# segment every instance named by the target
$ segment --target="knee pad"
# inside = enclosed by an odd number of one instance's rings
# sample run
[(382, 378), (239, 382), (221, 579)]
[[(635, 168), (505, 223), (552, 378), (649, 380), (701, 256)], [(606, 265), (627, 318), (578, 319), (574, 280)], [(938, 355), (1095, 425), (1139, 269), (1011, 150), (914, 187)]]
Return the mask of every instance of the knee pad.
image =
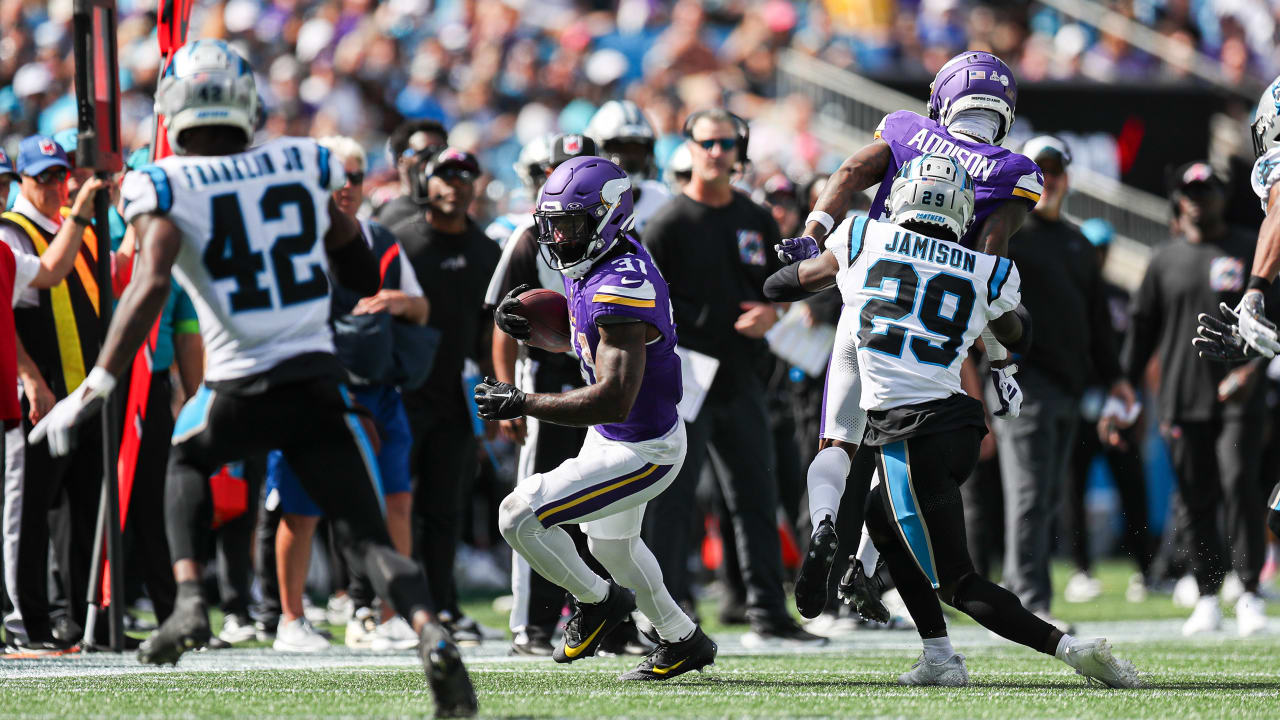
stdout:
[(498, 526), (503, 537), (513, 544), (512, 539), (520, 529), (522, 525), (530, 521), (537, 524), (537, 519), (528, 503), (513, 493), (505, 498), (500, 505), (498, 516)]

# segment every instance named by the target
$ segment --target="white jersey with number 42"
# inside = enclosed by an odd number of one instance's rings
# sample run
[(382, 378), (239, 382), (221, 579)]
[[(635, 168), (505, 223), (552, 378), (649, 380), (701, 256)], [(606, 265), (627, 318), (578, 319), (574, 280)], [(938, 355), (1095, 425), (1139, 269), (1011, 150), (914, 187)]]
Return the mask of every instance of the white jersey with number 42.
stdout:
[(346, 183), (342, 165), (329, 151), (308, 138), (281, 138), (237, 154), (224, 156), (171, 156), (128, 173), (122, 185), (126, 222), (148, 212), (168, 217), (182, 232), (182, 246), (175, 263), (174, 275), (190, 295), (198, 316), (207, 356), (206, 381), (226, 381), (260, 373), (289, 358), (306, 352), (334, 352), (329, 324), (329, 287), (323, 238), (329, 227), (328, 205), (331, 192)]
[(825, 245), (839, 260), (837, 280), (847, 311), (856, 312), (857, 359), (861, 382), (861, 407), (866, 410), (882, 410), (942, 399), (961, 392), (960, 367), (969, 347), (991, 320), (1015, 308), (1020, 300), (1020, 279), (1015, 265), (1008, 259), (968, 250), (956, 243), (916, 234), (891, 223), (855, 217), (844, 220), (829, 237)]

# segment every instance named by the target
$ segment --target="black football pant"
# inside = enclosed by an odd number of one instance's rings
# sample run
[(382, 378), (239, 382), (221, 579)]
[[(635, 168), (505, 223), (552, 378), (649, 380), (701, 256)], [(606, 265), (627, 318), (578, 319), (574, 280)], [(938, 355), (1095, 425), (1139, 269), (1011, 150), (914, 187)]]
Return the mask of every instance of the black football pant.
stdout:
[(688, 449), (683, 467), (669, 488), (650, 502), (645, 514), (643, 536), (662, 569), (665, 584), (677, 602), (693, 603), (687, 561), (691, 548), (690, 539), (697, 485), (709, 452), (715, 452), (727, 472), (719, 481), (732, 521), (735, 543), (747, 595), (747, 615), (753, 625), (789, 621), (783, 592), (780, 544), (776, 524), (778, 493), (773, 443), (765, 408), (764, 390), (757, 378), (748, 371), (736, 378), (739, 389), (726, 398), (708, 397), (696, 421), (686, 424)]
[(966, 614), (997, 635), (1042, 652), (1053, 654), (1061, 633), (1026, 609), (1012, 593), (976, 573), (967, 549), (960, 485), (969, 477), (978, 460), (980, 433), (977, 428), (962, 428), (912, 438), (875, 448), (881, 483), (868, 495), (866, 524), (923, 639), (947, 635), (939, 599)]
[(1256, 592), (1265, 555), (1263, 491), (1260, 464), (1263, 448), (1260, 418), (1234, 418), (1214, 421), (1176, 423), (1164, 428), (1182, 500), (1178, 507), (1177, 523), (1190, 531), (1192, 572), (1202, 595), (1216, 594), (1222, 584), (1227, 567), (1227, 548), (1230, 547), (1230, 563), (1247, 592)]
[[(164, 501), (165, 481), (174, 423), (171, 407), (173, 398), (169, 368), (151, 374), (147, 403), (124, 531), (126, 572), (141, 579), (153, 604), (158, 622), (163, 622), (172, 611), (176, 593), (164, 520)], [(125, 418), (125, 422), (133, 422), (132, 418)]]
[(476, 467), (476, 439), (467, 413), (442, 413), (411, 403), (412, 396), (406, 396), (406, 410), (414, 440), (410, 458), (410, 468), (413, 479), (413, 536), (414, 558), (421, 562), (439, 610), (461, 616), (454, 577), (454, 568), (457, 546), (461, 538), (463, 514), (469, 506)]
[(183, 409), (177, 423), (166, 488), (167, 530), (173, 561), (202, 559), (197, 550), (208, 546), (212, 508), (208, 477), (226, 462), (261, 455), (278, 447), (296, 473), (305, 491), (328, 516), (353, 568), (366, 571), (378, 595), (390, 601), (394, 609), (408, 620), (418, 610), (430, 611), (431, 601), (425, 577), (413, 561), (397, 553), (391, 545), (382, 513), (376, 477), (376, 457), (347, 391), (333, 380), (318, 378), (281, 385), (253, 395), (235, 395), (202, 387)]
[(1082, 421), (1078, 430), (1065, 485), (1064, 521), (1069, 534), (1072, 560), (1078, 571), (1088, 573), (1091, 568), (1088, 546), (1087, 520), (1084, 503), (1090, 467), (1094, 458), (1101, 455), (1109, 467), (1119, 495), (1125, 524), (1124, 549), (1137, 565), (1144, 578), (1149, 574), (1153, 552), (1147, 517), (1145, 475), (1140, 452), (1140, 438), (1133, 430), (1124, 431), (1125, 449), (1104, 447), (1098, 436), (1095, 423)]
[(226, 615), (235, 614), (244, 617), (249, 616), (253, 575), (253, 534), (256, 523), (256, 501), (265, 483), (266, 455), (258, 455), (242, 459), (244, 479), (247, 485), (248, 506), (245, 513), (226, 522), (216, 530), (217, 558), (217, 575), (221, 608)]

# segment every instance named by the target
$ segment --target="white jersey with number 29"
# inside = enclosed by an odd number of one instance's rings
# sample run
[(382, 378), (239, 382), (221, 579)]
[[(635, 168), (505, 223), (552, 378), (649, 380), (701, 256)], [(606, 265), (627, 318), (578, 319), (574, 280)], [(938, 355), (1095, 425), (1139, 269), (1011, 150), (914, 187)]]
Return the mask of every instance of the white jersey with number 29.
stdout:
[(236, 154), (223, 156), (171, 156), (128, 173), (122, 185), (126, 222), (148, 212), (169, 217), (182, 232), (182, 246), (175, 263), (174, 275), (189, 293), (198, 315), (207, 356), (206, 381), (235, 380), (262, 372), (291, 357), (308, 352), (334, 352), (328, 320), (330, 311), (327, 257), (323, 241), (330, 224), (328, 209), (330, 193), (346, 183), (342, 165), (329, 151), (308, 138), (281, 138)]
[(861, 377), (861, 407), (866, 410), (881, 410), (943, 399), (961, 392), (960, 368), (968, 350), (989, 321), (1015, 308), (1020, 300), (1020, 278), (1011, 260), (969, 250), (956, 243), (914, 233), (887, 222), (854, 217), (847, 219), (829, 235), (826, 245), (840, 262), (837, 280), (847, 311), (856, 312), (857, 363)]

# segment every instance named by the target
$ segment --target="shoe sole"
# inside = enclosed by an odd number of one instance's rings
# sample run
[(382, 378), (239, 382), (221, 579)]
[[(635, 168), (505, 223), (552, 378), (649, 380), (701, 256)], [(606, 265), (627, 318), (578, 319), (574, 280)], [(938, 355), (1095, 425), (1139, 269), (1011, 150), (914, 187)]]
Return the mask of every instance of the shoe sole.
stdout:
[(969, 685), (969, 678), (965, 675), (958, 679), (952, 679), (950, 673), (930, 682), (916, 682), (910, 679), (904, 679), (906, 675), (898, 677), (898, 685), (908, 687), (965, 687)]
[(718, 646), (712, 641), (709, 657), (705, 655), (677, 668), (673, 671), (665, 673), (657, 673), (650, 671), (633, 670), (618, 677), (620, 681), (652, 681), (659, 682), (669, 680), (689, 672), (697, 671), (701, 672), (706, 668), (713, 665), (718, 654)]
[(812, 538), (795, 587), (795, 601), (797, 609), (802, 617), (809, 619), (815, 618), (825, 610), (830, 580), (830, 576), (838, 546), (838, 538), (833, 531), (828, 540), (816, 549)]

